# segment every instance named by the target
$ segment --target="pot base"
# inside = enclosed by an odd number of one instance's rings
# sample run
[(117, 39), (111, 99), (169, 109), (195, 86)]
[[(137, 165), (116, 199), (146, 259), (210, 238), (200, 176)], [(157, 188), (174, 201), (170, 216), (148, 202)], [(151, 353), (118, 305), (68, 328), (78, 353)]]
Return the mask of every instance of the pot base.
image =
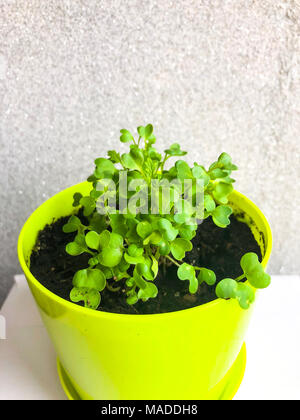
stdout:
[[(240, 386), (244, 376), (246, 365), (246, 346), (247, 345), (243, 344), (242, 348), (236, 360), (230, 369), (225, 376), (209, 393), (205, 399), (208, 400), (232, 400), (234, 397)], [(82, 400), (78, 394), (74, 388), (66, 372), (63, 367), (58, 358), (57, 359), (57, 367), (58, 373), (62, 387), (67, 396), (69, 400)]]

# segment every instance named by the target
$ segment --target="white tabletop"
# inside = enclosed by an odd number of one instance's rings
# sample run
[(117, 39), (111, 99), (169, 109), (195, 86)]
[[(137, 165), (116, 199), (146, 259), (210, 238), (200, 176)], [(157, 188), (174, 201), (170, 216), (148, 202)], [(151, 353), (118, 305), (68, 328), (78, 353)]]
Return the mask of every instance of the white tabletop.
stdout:
[[(267, 290), (260, 293), (246, 340), (247, 350), (247, 366), (244, 379), (235, 399), (251, 400), (256, 399), (300, 399), (300, 276), (272, 276), (272, 286)], [(66, 398), (59, 381), (56, 369), (56, 357), (52, 346), (34, 303), (23, 275), (15, 276), (15, 283), (0, 313), (0, 324), (5, 318), (6, 326), (6, 339), (1, 339), (3, 335), (3, 329), (0, 325), (0, 400), (13, 400), (17, 399), (30, 400), (65, 400)]]

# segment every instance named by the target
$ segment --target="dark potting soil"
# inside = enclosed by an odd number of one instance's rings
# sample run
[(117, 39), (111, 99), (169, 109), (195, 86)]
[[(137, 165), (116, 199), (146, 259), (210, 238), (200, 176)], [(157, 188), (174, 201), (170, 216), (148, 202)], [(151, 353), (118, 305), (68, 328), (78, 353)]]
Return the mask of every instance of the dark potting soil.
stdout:
[[(240, 266), (240, 259), (247, 252), (256, 252), (261, 262), (261, 251), (249, 227), (231, 215), (231, 223), (227, 228), (223, 229), (216, 226), (209, 217), (198, 228), (197, 234), (193, 240), (193, 250), (186, 254), (185, 262), (208, 268), (214, 271), (217, 277), (217, 282), (226, 277), (235, 278), (242, 274)], [(66, 244), (74, 239), (74, 233), (65, 234), (62, 230), (62, 226), (67, 222), (68, 216), (46, 226), (39, 234), (37, 243), (30, 260), (30, 269), (32, 273), (39, 281), (43, 285), (52, 292), (69, 301), (69, 294), (72, 287), (72, 278), (76, 271), (88, 267), (88, 261), (91, 255), (85, 254), (75, 257), (68, 255), (65, 250)], [(101, 304), (98, 310), (115, 313), (136, 314), (149, 314), (176, 311), (201, 305), (216, 299), (215, 290), (216, 285), (212, 286), (202, 284), (196, 294), (191, 295), (188, 290), (188, 281), (180, 281), (177, 276), (177, 267), (169, 266), (165, 273), (161, 269), (155, 281), (159, 291), (157, 297), (146, 302), (140, 301), (131, 307), (126, 302), (125, 287), (121, 287), (118, 292), (112, 292), (106, 289), (101, 294)]]

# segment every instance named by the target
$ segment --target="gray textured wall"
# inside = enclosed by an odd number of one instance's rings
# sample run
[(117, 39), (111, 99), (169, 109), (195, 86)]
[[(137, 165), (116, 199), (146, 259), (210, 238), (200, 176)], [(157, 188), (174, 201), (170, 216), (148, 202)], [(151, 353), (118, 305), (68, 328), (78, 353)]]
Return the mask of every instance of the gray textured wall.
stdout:
[(269, 218), (274, 234), (274, 250), (270, 268), (273, 273), (299, 273), (299, 229), (299, 177), (300, 85), (299, 81), (300, 33), (300, 3), (295, 0), (184, 0), (178, 1), (156, 0), (97, 0), (64, 1), (52, 0), (0, 0), (0, 84), (1, 148), (0, 159), (1, 239), (0, 258), (1, 263), (0, 298), (9, 285), (11, 274), (20, 271), (16, 255), (17, 234), (28, 215), (44, 200), (61, 189), (84, 179), (91, 172), (93, 159), (104, 154), (107, 149), (119, 146), (119, 128), (134, 128), (145, 122), (152, 122), (163, 147), (171, 142), (181, 141), (190, 152), (189, 159), (209, 164), (222, 150), (230, 153), (239, 167), (236, 187), (256, 202)]

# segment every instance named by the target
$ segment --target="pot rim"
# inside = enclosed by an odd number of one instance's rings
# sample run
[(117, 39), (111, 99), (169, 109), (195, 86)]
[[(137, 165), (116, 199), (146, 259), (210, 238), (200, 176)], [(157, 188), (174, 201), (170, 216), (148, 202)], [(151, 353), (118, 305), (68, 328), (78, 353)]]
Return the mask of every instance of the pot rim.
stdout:
[[(30, 224), (33, 216), (42, 207), (56, 196), (63, 193), (72, 188), (78, 187), (87, 182), (85, 181), (65, 189), (51, 197), (39, 206), (36, 209), (28, 218), (22, 228), (18, 240), (18, 256), (19, 262), (27, 280), (33, 284), (42, 294), (47, 296), (48, 298), (65, 307), (66, 310), (71, 310), (76, 311), (84, 315), (92, 316), (100, 319), (101, 318), (115, 320), (130, 320), (135, 321), (138, 319), (142, 321), (162, 318), (183, 316), (181, 315), (194, 312), (209, 310), (216, 305), (227, 303), (228, 304), (235, 303), (232, 299), (227, 301), (217, 298), (210, 302), (190, 308), (181, 310), (164, 313), (146, 314), (122, 314), (102, 311), (94, 310), (80, 306), (75, 303), (65, 300), (49, 290), (36, 279), (31, 272), (26, 262), (23, 250), (23, 243), (27, 228)], [(261, 219), (264, 225), (266, 230), (267, 246), (263, 257), (262, 264), (265, 267), (270, 257), (272, 246), (272, 233), (268, 221), (260, 209), (249, 199), (238, 191), (234, 190), (229, 198), (233, 203), (235, 196), (236, 197), (245, 201), (251, 206)]]

